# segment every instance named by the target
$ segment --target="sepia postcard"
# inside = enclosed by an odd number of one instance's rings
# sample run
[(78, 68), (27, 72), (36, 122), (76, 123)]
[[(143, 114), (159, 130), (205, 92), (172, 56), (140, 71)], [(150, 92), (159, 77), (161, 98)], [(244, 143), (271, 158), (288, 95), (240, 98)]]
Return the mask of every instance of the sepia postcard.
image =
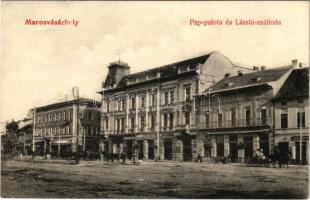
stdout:
[(305, 1), (48, 1), (1, 1), (1, 10), (0, 125), (1, 138), (1, 198), (146, 199), (309, 199), (309, 2)]

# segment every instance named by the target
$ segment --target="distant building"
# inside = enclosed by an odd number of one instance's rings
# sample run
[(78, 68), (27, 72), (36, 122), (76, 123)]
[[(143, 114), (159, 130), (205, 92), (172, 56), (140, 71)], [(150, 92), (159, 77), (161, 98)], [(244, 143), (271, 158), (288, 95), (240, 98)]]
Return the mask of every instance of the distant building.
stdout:
[(264, 67), (259, 68), (254, 67), (255, 71), (250, 73), (246, 73), (239, 71), (237, 75), (232, 76), (229, 74), (225, 74), (224, 78), (216, 83), (205, 91), (205, 94), (196, 99), (198, 108), (205, 108), (199, 110), (198, 114), (199, 118), (198, 124), (197, 143), (198, 152), (205, 158), (215, 158), (221, 156), (230, 157), (232, 161), (240, 161), (245, 158), (250, 158), (254, 156), (256, 150), (263, 150), (265, 156), (269, 154), (274, 145), (274, 130), (275, 120), (273, 98), (278, 95), (280, 90), (294, 69), (298, 67), (295, 59), (290, 66), (268, 69)]
[[(309, 68), (294, 69), (274, 99), (275, 111), (275, 145), (280, 147), (279, 148), (284, 151), (291, 151), (291, 159), (300, 164), (300, 157), (303, 163), (309, 163)], [(302, 139), (302, 147), (299, 146)]]
[[(79, 100), (74, 100), (56, 103), (40, 107), (35, 108), (35, 135), (34, 139), (35, 143), (35, 149), (39, 154), (43, 155), (47, 153), (59, 154), (62, 155), (67, 153), (76, 152), (77, 148), (82, 151), (98, 151), (100, 130), (100, 111), (94, 107), (94, 101), (89, 99), (80, 98)], [(100, 106), (99, 103), (97, 101), (97, 105)]]
[(31, 154), (32, 150), (32, 146), (33, 124), (33, 120), (31, 119), (26, 119), (18, 121), (18, 140), (20, 144), (22, 144), (21, 152), (26, 155)]
[(103, 91), (99, 93), (103, 94), (102, 118), (101, 125), (103, 132), (107, 139), (101, 147), (108, 153), (118, 154), (125, 153), (127, 158), (131, 158), (135, 148), (138, 147), (138, 155), (139, 159), (154, 159), (156, 156), (163, 160), (191, 160), (197, 154), (195, 134), (191, 130), (197, 129), (197, 120), (193, 102), (193, 95), (201, 94), (204, 90), (217, 81), (226, 72), (235, 73), (242, 68), (233, 65), (226, 57), (216, 51), (205, 55), (162, 66), (141, 72), (130, 74), (130, 68), (127, 63), (119, 62), (109, 64), (109, 71), (103, 85)]

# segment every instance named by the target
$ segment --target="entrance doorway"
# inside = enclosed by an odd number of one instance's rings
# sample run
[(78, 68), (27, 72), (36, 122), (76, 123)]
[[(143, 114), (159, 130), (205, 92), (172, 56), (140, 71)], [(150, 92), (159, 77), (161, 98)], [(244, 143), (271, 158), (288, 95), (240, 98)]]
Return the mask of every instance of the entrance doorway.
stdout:
[(148, 140), (148, 159), (153, 160), (155, 158), (154, 153), (154, 140)]
[(253, 136), (244, 136), (244, 143), (245, 147), (244, 149), (245, 153), (245, 157), (248, 158), (252, 158), (253, 156)]
[(132, 159), (132, 149), (133, 141), (131, 140), (127, 140), (126, 143), (126, 155), (128, 159)]
[(143, 145), (143, 140), (138, 140), (137, 142), (139, 146), (138, 157), (139, 160), (142, 160), (144, 156)]
[(222, 135), (218, 135), (220, 136), (216, 136), (216, 152), (217, 150), (216, 155), (219, 156), (224, 156), (224, 136)]
[(168, 140), (164, 140), (164, 158), (167, 160), (172, 160), (172, 140), (170, 139)]
[(186, 161), (191, 161), (192, 159), (192, 149), (191, 138), (187, 138), (183, 139), (183, 160)]
[(238, 155), (237, 140), (237, 135), (230, 135), (229, 138), (229, 151), (231, 162), (236, 162), (238, 159)]

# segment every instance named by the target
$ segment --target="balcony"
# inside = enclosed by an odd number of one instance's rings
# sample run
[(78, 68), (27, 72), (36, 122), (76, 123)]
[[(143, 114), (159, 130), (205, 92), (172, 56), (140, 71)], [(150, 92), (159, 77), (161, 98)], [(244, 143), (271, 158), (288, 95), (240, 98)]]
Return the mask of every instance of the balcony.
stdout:
[(154, 132), (155, 131), (155, 127), (151, 128), (148, 128), (149, 133), (150, 132)]
[(187, 124), (188, 125), (182, 124), (184, 125), (179, 125), (175, 127), (175, 130), (178, 131), (183, 131), (188, 132), (191, 130), (189, 129), (194, 129), (197, 127), (195, 125), (191, 125)]
[(134, 128), (130, 128), (129, 130), (128, 128), (128, 133), (131, 134), (135, 133), (134, 132)]
[(235, 128), (242, 127), (261, 126), (266, 126), (271, 125), (271, 119), (269, 118), (258, 118), (254, 119), (250, 118), (251, 119), (246, 119), (230, 120), (226, 120), (221, 123), (215, 122), (209, 122), (209, 124), (200, 124), (198, 127), (201, 129), (207, 129), (226, 128)]
[(156, 111), (157, 109), (156, 105), (154, 106), (149, 106), (149, 111)]
[(161, 131), (171, 131), (175, 129), (171, 126), (169, 127), (161, 127)]

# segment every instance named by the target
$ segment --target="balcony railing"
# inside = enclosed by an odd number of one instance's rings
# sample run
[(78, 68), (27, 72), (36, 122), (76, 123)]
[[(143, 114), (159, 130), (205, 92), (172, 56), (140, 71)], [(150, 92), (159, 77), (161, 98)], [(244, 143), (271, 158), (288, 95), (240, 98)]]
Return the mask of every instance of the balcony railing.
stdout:
[(175, 129), (175, 127), (170, 126), (168, 127), (163, 127), (162, 126), (161, 131), (171, 131)]
[(148, 128), (149, 133), (150, 132), (154, 132), (155, 131), (155, 127), (151, 128)]
[(207, 124), (200, 124), (199, 123), (198, 128), (202, 129), (213, 128), (232, 128), (243, 127), (258, 126), (262, 126), (271, 125), (271, 120), (268, 118), (258, 118), (254, 119), (250, 118), (251, 119), (247, 119), (229, 120), (225, 120), (221, 122), (223, 123), (215, 122), (210, 122)]

